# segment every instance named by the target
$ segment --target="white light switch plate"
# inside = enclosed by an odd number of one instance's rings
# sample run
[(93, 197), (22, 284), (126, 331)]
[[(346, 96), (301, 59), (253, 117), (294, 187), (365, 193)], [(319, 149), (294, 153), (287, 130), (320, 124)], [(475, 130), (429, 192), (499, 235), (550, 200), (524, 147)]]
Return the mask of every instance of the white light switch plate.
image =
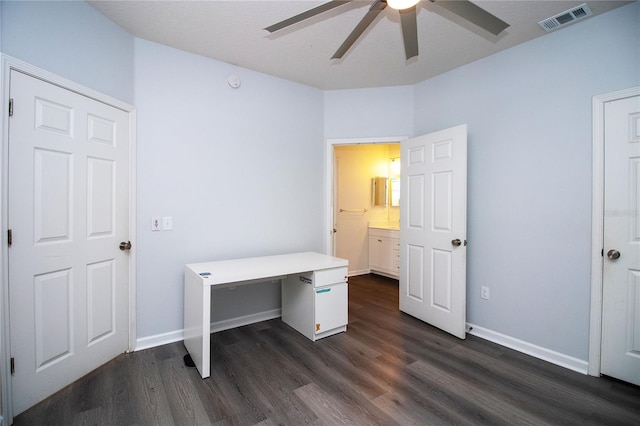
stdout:
[(162, 229), (166, 231), (168, 230), (172, 230), (173, 228), (172, 221), (172, 217), (163, 217), (163, 227)]
[(154, 231), (160, 231), (161, 229), (161, 217), (152, 217), (151, 226), (151, 230)]

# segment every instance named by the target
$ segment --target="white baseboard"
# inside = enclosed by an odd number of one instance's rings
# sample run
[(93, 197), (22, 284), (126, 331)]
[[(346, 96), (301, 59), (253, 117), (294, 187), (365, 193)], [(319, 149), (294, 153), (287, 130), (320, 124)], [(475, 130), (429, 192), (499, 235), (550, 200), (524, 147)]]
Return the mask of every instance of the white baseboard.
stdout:
[(369, 274), (369, 269), (363, 269), (361, 270), (357, 270), (349, 272), (348, 274), (351, 278), (351, 276), (355, 276)]
[[(211, 323), (210, 328), (211, 333), (222, 331), (246, 325), (281, 317), (281, 308), (271, 310), (258, 313)], [(182, 329), (170, 332), (144, 337), (137, 339), (136, 344), (135, 351), (142, 350), (184, 340), (184, 330)]]
[(573, 357), (545, 348), (484, 328), (467, 322), (467, 332), (472, 335), (498, 344), (534, 357), (557, 365), (586, 375), (588, 372), (588, 361), (583, 360)]
[(249, 315), (211, 323), (210, 332), (218, 332), (238, 327), (272, 319), (281, 317), (281, 308), (271, 310)]
[(185, 330), (181, 329), (170, 332), (139, 338), (136, 340), (136, 344), (135, 351), (137, 351), (159, 346), (175, 342), (184, 340), (184, 331)]

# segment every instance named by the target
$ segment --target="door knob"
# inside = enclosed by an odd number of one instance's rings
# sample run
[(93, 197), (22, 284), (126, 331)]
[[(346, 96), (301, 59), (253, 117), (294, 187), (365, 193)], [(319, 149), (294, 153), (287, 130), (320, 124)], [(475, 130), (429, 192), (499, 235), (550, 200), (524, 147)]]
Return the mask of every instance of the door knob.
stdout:
[(610, 259), (614, 260), (619, 258), (621, 254), (620, 253), (620, 252), (614, 249), (612, 249), (607, 252), (607, 257)]
[(458, 247), (461, 246), (462, 242), (460, 239), (455, 239), (451, 241), (451, 243), (454, 247)]
[(132, 246), (132, 245), (130, 241), (126, 241), (128, 242), (121, 242), (119, 246), (120, 250), (130, 250)]

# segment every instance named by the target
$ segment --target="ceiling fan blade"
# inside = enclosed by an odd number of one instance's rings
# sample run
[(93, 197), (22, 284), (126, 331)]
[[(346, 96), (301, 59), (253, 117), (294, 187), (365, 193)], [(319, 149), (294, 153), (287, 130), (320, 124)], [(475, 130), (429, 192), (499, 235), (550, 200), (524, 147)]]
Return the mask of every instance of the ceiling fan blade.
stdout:
[(417, 23), (417, 15), (415, 6), (403, 10), (399, 10), (406, 57), (407, 60), (418, 55)]
[[(436, 3), (466, 20), (478, 26), (495, 35), (497, 35), (509, 26), (509, 24), (496, 17), (468, 0), (460, 0), (456, 1), (440, 1)], [(435, 2), (435, 0), (431, 0), (430, 1)]]
[(271, 33), (317, 15), (332, 9), (350, 2), (352, 0), (333, 0), (289, 18), (265, 28), (265, 29)]
[(386, 1), (376, 0), (367, 13), (354, 29), (343, 43), (334, 54), (331, 59), (340, 59), (349, 49), (378, 15), (387, 5)]

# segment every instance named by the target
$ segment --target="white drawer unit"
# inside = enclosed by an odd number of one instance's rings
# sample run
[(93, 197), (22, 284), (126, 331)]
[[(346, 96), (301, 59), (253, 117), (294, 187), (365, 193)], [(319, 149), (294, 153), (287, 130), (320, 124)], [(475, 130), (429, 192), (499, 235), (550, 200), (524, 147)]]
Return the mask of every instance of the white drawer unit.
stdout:
[(369, 267), (371, 272), (386, 276), (393, 278), (399, 278), (400, 266), (400, 251), (399, 230), (376, 228), (371, 227), (369, 230)]
[(290, 275), (282, 282), (282, 320), (287, 324), (305, 336), (313, 341), (335, 334), (346, 331), (348, 319), (348, 268), (340, 268)]

